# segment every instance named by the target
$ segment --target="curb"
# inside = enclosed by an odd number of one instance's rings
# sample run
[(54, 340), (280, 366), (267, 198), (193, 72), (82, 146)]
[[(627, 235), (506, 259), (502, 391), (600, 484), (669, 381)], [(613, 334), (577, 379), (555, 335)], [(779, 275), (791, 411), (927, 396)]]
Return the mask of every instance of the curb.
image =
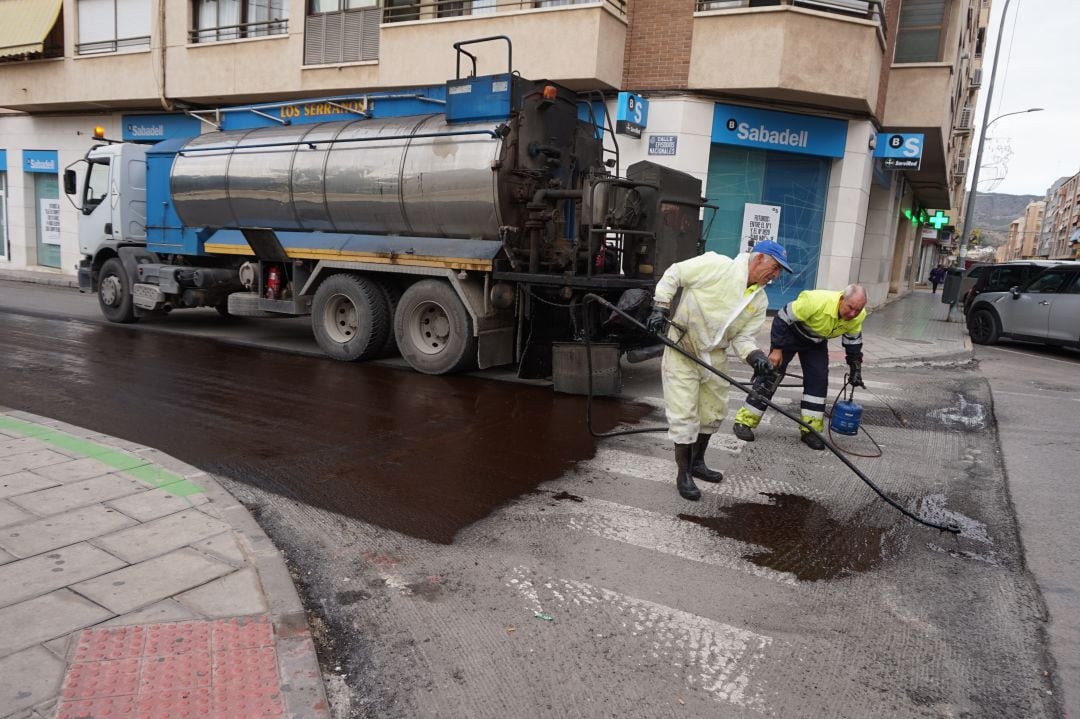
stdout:
[(78, 289), (78, 281), (77, 277), (65, 274), (59, 271), (54, 272), (31, 270), (21, 270), (0, 268), (0, 280), (3, 280), (70, 288)]
[(244, 506), (225, 489), (215, 476), (153, 448), (46, 417), (0, 406), (9, 416), (143, 457), (154, 466), (196, 481), (211, 502), (203, 507), (212, 507), (217, 518), (229, 526), (255, 569), (275, 635), (282, 692), (289, 719), (329, 719), (330, 715), (325, 686), (318, 662), (314, 641), (307, 623), (305, 610), (282, 555)]

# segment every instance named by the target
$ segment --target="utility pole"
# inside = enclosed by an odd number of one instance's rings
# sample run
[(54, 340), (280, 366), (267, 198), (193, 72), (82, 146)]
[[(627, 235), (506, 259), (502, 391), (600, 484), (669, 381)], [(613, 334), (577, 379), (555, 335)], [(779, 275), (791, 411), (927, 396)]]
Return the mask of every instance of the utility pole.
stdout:
[(1005, 30), (1005, 22), (1010, 0), (1004, 0), (1004, 5), (1001, 17), (992, 66), (991, 74), (987, 90), (982, 127), (981, 127), (973, 173), (971, 187), (966, 199), (966, 206), (960, 240), (959, 251), (960, 269), (963, 269), (962, 265), (967, 253), (969, 233), (978, 190), (977, 190), (988, 121), (990, 114), (991, 104), (1003, 35)]

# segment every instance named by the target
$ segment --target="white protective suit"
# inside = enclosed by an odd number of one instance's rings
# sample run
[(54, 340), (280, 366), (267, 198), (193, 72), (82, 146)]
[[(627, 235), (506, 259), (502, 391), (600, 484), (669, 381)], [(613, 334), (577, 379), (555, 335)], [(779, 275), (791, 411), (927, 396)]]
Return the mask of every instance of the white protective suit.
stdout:
[[(672, 322), (687, 329), (684, 337), (675, 327), (669, 328), (668, 337), (694, 356), (727, 374), (727, 350), (729, 346), (743, 360), (756, 348), (755, 335), (764, 322), (768, 301), (764, 288), (756, 285), (747, 288), (750, 253), (743, 253), (732, 259), (710, 251), (700, 256), (674, 264), (664, 273), (654, 292), (654, 305), (669, 308), (677, 290), (682, 289), (681, 297), (671, 317)], [(662, 362), (662, 377), (670, 440), (677, 444), (695, 443), (699, 433), (711, 434), (717, 431), (727, 411), (728, 383), (694, 363), (669, 347), (665, 349)]]

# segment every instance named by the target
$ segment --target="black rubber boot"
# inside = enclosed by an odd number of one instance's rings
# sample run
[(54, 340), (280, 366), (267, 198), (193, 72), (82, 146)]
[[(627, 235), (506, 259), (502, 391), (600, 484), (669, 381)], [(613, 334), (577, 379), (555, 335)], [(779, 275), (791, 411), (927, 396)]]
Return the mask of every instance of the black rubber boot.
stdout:
[(691, 473), (695, 444), (675, 444), (675, 455), (678, 471), (676, 482), (679, 495), (688, 501), (696, 501), (700, 499), (701, 493), (694, 482)]
[(750, 442), (755, 441), (755, 436), (752, 428), (747, 425), (739, 423), (735, 423), (733, 427), (733, 431), (736, 437), (743, 441)]
[(815, 434), (808, 432), (803, 432), (801, 436), (801, 441), (809, 447), (814, 450), (820, 451), (825, 449), (825, 445), (821, 438)]
[(706, 466), (704, 458), (707, 447), (711, 437), (709, 434), (699, 434), (696, 442), (694, 446), (694, 456), (692, 466), (692, 476), (703, 481), (711, 483), (720, 483), (723, 479), (723, 473), (713, 470)]

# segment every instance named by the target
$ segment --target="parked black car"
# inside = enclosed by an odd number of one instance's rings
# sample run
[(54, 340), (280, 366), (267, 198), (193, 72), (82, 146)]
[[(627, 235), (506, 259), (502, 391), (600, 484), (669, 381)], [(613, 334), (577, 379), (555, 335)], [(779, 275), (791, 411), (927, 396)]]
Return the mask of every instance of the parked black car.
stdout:
[(1024, 286), (998, 292), (983, 292), (974, 300), (966, 320), (971, 340), (977, 344), (994, 344), (1000, 337), (1070, 347), (1080, 347), (1080, 262), (1063, 262), (1044, 269)]
[(962, 304), (965, 315), (969, 313), (975, 298), (982, 293), (1007, 291), (1013, 287), (1024, 287), (1033, 278), (1047, 268), (1060, 264), (1062, 261), (1048, 260), (1022, 260), (992, 264), (978, 265), (969, 269), (962, 282), (961, 288)]

